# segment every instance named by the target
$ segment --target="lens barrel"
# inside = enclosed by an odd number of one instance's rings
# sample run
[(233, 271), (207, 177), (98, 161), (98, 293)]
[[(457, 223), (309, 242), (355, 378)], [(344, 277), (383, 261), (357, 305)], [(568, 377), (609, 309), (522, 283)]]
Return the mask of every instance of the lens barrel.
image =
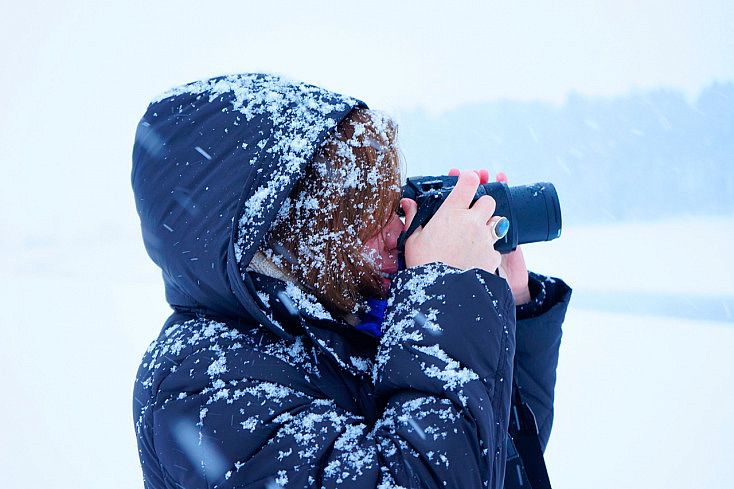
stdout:
[(518, 244), (548, 241), (561, 237), (562, 222), (559, 199), (554, 184), (547, 182), (542, 182), (529, 185), (511, 187), (510, 192), (512, 196), (512, 205), (518, 225)]

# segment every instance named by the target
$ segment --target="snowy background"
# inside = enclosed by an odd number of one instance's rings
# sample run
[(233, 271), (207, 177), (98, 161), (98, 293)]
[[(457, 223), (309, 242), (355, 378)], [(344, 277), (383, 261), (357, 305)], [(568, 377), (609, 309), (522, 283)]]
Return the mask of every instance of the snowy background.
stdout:
[(565, 211), (563, 237), (553, 242), (525, 247), (531, 269), (565, 278), (575, 291), (565, 326), (558, 380), (555, 424), (546, 456), (552, 481), (556, 488), (689, 487), (730, 488), (734, 479), (734, 36), (734, 3), (723, 1), (578, 2), (485, 2), (481, 8), (469, 2), (374, 2), (370, 7), (342, 2), (276, 2), (252, 8), (244, 2), (117, 2), (30, 2), (4, 5), (0, 26), (0, 161), (4, 176), (0, 181), (0, 328), (4, 349), (0, 364), (5, 400), (0, 409), (4, 427), (0, 466), (3, 487), (110, 488), (142, 487), (132, 423), (132, 386), (139, 359), (168, 314), (159, 273), (143, 251), (129, 181), (130, 157), (135, 127), (150, 98), (173, 85), (222, 73), (271, 70), (358, 97), (398, 119), (408, 174), (435, 174), (453, 166), (506, 171), (512, 183), (555, 182)]

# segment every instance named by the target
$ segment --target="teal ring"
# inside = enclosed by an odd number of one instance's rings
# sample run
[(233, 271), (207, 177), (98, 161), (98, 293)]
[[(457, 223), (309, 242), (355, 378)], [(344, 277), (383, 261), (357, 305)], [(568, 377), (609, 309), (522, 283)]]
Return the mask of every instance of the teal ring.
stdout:
[(492, 226), (492, 234), (499, 240), (503, 239), (507, 234), (509, 230), (510, 226), (509, 220), (505, 217), (501, 217), (501, 218), (495, 221)]

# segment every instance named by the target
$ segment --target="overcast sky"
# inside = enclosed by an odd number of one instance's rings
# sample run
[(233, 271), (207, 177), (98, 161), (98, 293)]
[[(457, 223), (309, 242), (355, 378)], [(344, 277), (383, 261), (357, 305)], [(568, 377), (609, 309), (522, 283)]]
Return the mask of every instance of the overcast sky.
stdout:
[(563, 102), (569, 92), (591, 95), (622, 95), (636, 88), (670, 87), (684, 90), (692, 97), (713, 81), (734, 81), (734, 3), (730, 0), (633, 1), (617, 0), (438, 2), (259, 1), (195, 2), (186, 0), (145, 2), (128, 0), (113, 2), (47, 1), (11, 2), (4, 6), (0, 22), (0, 162), (5, 176), (0, 183), (0, 206), (22, 211), (0, 214), (0, 241), (13, 233), (6, 230), (38, 226), (57, 234), (79, 222), (78, 216), (95, 212), (116, 218), (110, 208), (124, 204), (132, 211), (128, 179), (134, 129), (149, 100), (171, 86), (222, 73), (265, 71), (280, 73), (351, 95), (392, 114), (421, 107), (433, 114), (462, 104), (503, 99)]
[[(608, 96), (627, 94), (630, 90), (666, 87), (684, 90), (691, 98), (713, 81), (734, 81), (734, 0), (533, 0), (417, 2), (218, 1), (25, 1), (5, 2), (0, 15), (0, 211), (0, 331), (10, 348), (0, 363), (7, 376), (6, 391), (25, 403), (6, 402), (0, 412), (11, 436), (0, 452), (10, 470), (5, 487), (25, 487), (29, 480), (52, 487), (141, 487), (130, 416), (130, 387), (139, 356), (167, 313), (158, 271), (144, 254), (129, 178), (135, 128), (150, 99), (171, 86), (223, 73), (267, 71), (283, 74), (351, 95), (392, 114), (419, 108), (434, 114), (463, 104), (508, 99), (563, 103), (569, 92)], [(720, 323), (581, 311), (566, 322), (560, 368), (556, 424), (548, 459), (552, 479), (566, 487), (618, 487), (633, 479), (641, 487), (724, 487), (731, 479), (732, 417), (721, 416), (720, 406), (731, 406), (731, 370), (732, 329)], [(703, 224), (699, 221), (564, 231), (564, 237), (527, 254), (532, 268), (567, 278), (578, 294), (638, 287), (690, 299), (691, 292), (731, 295), (731, 219)], [(681, 275), (679, 257), (691, 256), (690, 240), (681, 240), (681, 227), (707, 237), (706, 255)], [(409, 160), (409, 173), (420, 173), (420, 161)], [(654, 253), (638, 253), (643, 245)], [(696, 348), (689, 348), (693, 330)]]
[(372, 105), (394, 110), (422, 107), (435, 111), (465, 103), (503, 98), (563, 101), (569, 90), (591, 95), (616, 95), (637, 87), (673, 86), (694, 93), (713, 80), (734, 80), (734, 3), (729, 0), (652, 0), (488, 1), (354, 2), (252, 1), (206, 2), (181, 0), (154, 2), (14, 2), (4, 7), (1, 34), (5, 68), (2, 80), (3, 96), (33, 88), (45, 88), (63, 78), (80, 81), (79, 75), (88, 76), (90, 82), (105, 80), (103, 89), (157, 91), (174, 84), (210, 75), (242, 71), (273, 71), (320, 84), (364, 98)]

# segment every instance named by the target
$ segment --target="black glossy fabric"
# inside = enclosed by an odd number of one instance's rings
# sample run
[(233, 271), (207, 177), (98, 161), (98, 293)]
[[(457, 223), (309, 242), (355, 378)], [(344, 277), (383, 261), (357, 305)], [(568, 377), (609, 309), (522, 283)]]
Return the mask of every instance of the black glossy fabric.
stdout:
[(134, 387), (134, 421), (146, 488), (401, 487), (499, 488), (503, 486), (511, 381), (516, 360), (518, 380), (539, 421), (545, 444), (552, 419), (553, 393), (562, 322), (570, 291), (557, 280), (558, 289), (548, 290), (538, 316), (515, 323), (515, 306), (505, 280), (478, 270), (461, 271), (436, 263), (401, 271), (392, 282), (381, 339), (333, 318), (315, 298), (295, 285), (245, 270), (280, 206), (315, 151), (336, 124), (361, 102), (314, 87), (268, 75), (252, 74), (215, 78), (171, 90), (150, 105), (139, 126), (133, 157), (133, 185), (146, 248), (163, 273), (167, 300), (175, 310), (142, 359)]

